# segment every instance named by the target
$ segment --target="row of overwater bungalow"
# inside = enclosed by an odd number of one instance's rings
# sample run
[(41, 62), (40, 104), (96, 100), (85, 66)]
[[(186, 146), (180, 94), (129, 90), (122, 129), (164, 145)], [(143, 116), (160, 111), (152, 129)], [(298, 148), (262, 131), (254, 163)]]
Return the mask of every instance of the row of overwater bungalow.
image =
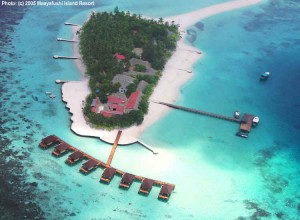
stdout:
[(168, 200), (176, 185), (167, 183), (138, 176), (118, 170), (98, 160), (74, 147), (68, 144), (53, 134), (41, 140), (39, 145), (41, 148), (46, 149), (54, 146), (53, 155), (58, 157), (68, 152), (72, 151), (66, 161), (70, 166), (84, 159), (88, 160), (84, 163), (83, 163), (80, 169), (80, 172), (87, 174), (98, 167), (103, 167), (104, 170), (99, 181), (105, 183), (109, 184), (116, 173), (122, 176), (122, 178), (119, 187), (125, 189), (129, 189), (133, 181), (136, 180), (141, 181), (141, 185), (139, 189), (140, 194), (148, 195), (151, 190), (153, 185), (161, 186), (161, 189), (158, 198), (162, 200)]

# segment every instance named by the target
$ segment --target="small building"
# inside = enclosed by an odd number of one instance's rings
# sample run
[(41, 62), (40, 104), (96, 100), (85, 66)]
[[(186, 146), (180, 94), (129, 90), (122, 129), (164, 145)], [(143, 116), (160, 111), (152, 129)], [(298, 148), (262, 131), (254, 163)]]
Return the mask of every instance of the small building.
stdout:
[(81, 158), (82, 160), (84, 156), (82, 152), (78, 151), (73, 152), (71, 155), (70, 155), (66, 161), (68, 164), (72, 165), (77, 162), (81, 160)]
[(123, 115), (124, 113), (126, 101), (127, 101), (125, 97), (119, 97), (115, 95), (112, 95), (107, 97), (108, 99), (107, 105), (103, 108), (105, 109), (100, 111), (100, 112), (103, 116), (107, 117), (111, 117), (115, 115)]
[(97, 112), (99, 107), (100, 103), (99, 97), (98, 97), (94, 99), (93, 98), (91, 105), (91, 111), (95, 113)]
[(132, 52), (136, 54), (137, 56), (141, 58), (143, 51), (143, 49), (141, 48), (134, 48)]
[(106, 167), (101, 177), (100, 181), (107, 183), (109, 183), (113, 177), (116, 172), (116, 169), (111, 167), (107, 167), (107, 169)]
[(147, 61), (142, 60), (140, 59), (132, 58), (131, 60), (130, 58), (130, 62), (129, 60), (131, 66), (134, 66), (138, 64), (138, 65), (142, 65), (146, 67), (147, 70), (151, 68), (151, 64)]
[(127, 58), (123, 55), (118, 53), (115, 53), (114, 56), (117, 60), (123, 60)]
[(83, 173), (88, 173), (92, 170), (96, 168), (98, 166), (98, 162), (97, 161), (93, 159), (89, 159), (88, 161), (84, 163), (80, 169), (80, 171), (85, 172)]
[(105, 117), (111, 117), (114, 115), (112, 113), (105, 111), (101, 111), (100, 114), (101, 114)]
[(175, 187), (174, 185), (166, 184), (162, 185), (158, 198), (160, 199), (167, 200), (168, 200), (171, 194)]
[(148, 83), (146, 82), (147, 81), (141, 80), (138, 85), (136, 90), (142, 92), (143, 92), (148, 85)]
[(122, 187), (128, 189), (132, 183), (135, 178), (136, 177), (132, 174), (128, 173), (124, 173), (122, 177), (121, 181), (119, 185), (119, 187)]
[(139, 101), (139, 100), (141, 93), (140, 91), (136, 91), (132, 93), (129, 98), (126, 106), (126, 110), (130, 110), (137, 109)]
[(119, 74), (115, 75), (112, 81), (114, 84), (119, 83), (120, 85), (119, 92), (121, 93), (125, 93), (127, 91), (127, 87), (132, 83), (134, 79), (130, 76), (129, 76), (122, 74)]
[(60, 141), (58, 137), (54, 135), (50, 135), (45, 138), (43, 139), (42, 140), (39, 145), (40, 147), (45, 149), (46, 148), (51, 147), (49, 146), (55, 145), (60, 143)]
[(126, 98), (122, 98), (112, 95), (111, 96), (107, 96), (108, 100), (108, 103), (123, 104), (127, 103), (126, 102)]
[(252, 125), (254, 116), (251, 114), (244, 114), (241, 120), (240, 129), (243, 132), (250, 132)]
[(154, 180), (149, 179), (145, 178), (144, 178), (140, 187), (139, 192), (140, 193), (147, 194), (147, 196), (150, 192), (154, 183)]
[(63, 142), (61, 143), (57, 146), (55, 148), (53, 152), (51, 153), (56, 156), (60, 156), (61, 155), (69, 150), (69, 145)]

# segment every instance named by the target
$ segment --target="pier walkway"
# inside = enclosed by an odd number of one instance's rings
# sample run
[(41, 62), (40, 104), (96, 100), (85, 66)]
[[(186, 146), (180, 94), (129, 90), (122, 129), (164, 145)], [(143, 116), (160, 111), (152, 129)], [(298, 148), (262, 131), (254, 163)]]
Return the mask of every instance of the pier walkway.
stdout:
[(81, 59), (78, 57), (64, 56), (55, 55), (53, 55), (53, 58), (56, 59)]
[(79, 25), (74, 23), (68, 22), (63, 23), (66, 25), (75, 26), (79, 26)]
[[(39, 146), (44, 149), (50, 148), (51, 147), (55, 147), (55, 148), (60, 145), (67, 145), (67, 150), (63, 152), (65, 153), (70, 152), (79, 152), (81, 156), (82, 155), (83, 159), (85, 159), (89, 161), (91, 161), (96, 164), (91, 166), (93, 168), (86, 170), (81, 167), (80, 171), (84, 171), (84, 173), (88, 173), (93, 169), (101, 167), (105, 169), (106, 168), (110, 168), (115, 169), (116, 174), (123, 177), (127, 172), (122, 171), (118, 169), (116, 169), (105, 163), (80, 150), (73, 146), (68, 144), (58, 137), (54, 135), (49, 135), (51, 136), (46, 137), (40, 142)], [(167, 187), (172, 189), (169, 194), (165, 197), (162, 199), (167, 200), (168, 200), (171, 193), (174, 189), (176, 185), (165, 182), (157, 180), (152, 180), (145, 177), (140, 176), (136, 175), (134, 175), (133, 182), (134, 180), (142, 182), (145, 180), (150, 180), (152, 181), (154, 186), (162, 187), (158, 198), (161, 198), (161, 194), (163, 193), (163, 188)], [(119, 131), (115, 141), (115, 145), (119, 140), (122, 132), (120, 131)], [(60, 156), (63, 154), (56, 153), (55, 156)], [(69, 158), (65, 161), (68, 162)], [(55, 149), (53, 152), (56, 151)], [(73, 164), (76, 162), (72, 163)]]
[(122, 132), (122, 130), (119, 130), (116, 137), (115, 141), (113, 145), (108, 159), (106, 164), (108, 165), (106, 166), (110, 166), (114, 155), (117, 147), (118, 145), (118, 143), (120, 139)]
[(185, 107), (176, 105), (163, 102), (154, 102), (160, 104), (173, 108), (185, 111), (190, 112), (207, 116), (221, 119), (234, 122), (240, 123), (242, 122), (238, 119), (231, 117), (221, 115), (204, 111), (190, 108)]
[(79, 42), (77, 40), (73, 40), (61, 38), (57, 38), (57, 41), (61, 41), (70, 42)]

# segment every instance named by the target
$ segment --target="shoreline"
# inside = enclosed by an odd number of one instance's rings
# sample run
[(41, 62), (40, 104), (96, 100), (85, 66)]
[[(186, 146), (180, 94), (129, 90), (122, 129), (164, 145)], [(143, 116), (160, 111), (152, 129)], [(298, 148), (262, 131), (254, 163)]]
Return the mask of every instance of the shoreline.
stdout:
[[(143, 123), (141, 125), (123, 129), (123, 133), (119, 142), (120, 145), (126, 145), (139, 142), (143, 145), (139, 140), (140, 135), (149, 127), (168, 113), (171, 109), (166, 106), (156, 104), (150, 100), (174, 103), (177, 101), (180, 89), (185, 83), (193, 77), (192, 68), (194, 63), (202, 57), (204, 53), (199, 53), (198, 49), (185, 43), (187, 28), (207, 17), (228, 11), (237, 9), (260, 3), (263, 0), (238, 0), (222, 3), (204, 8), (188, 13), (166, 18), (163, 19), (170, 22), (175, 21), (175, 23), (180, 25), (179, 29), (182, 37), (177, 43), (176, 49), (166, 64), (161, 77), (153, 93), (150, 98), (149, 110), (147, 115), (145, 115)], [(72, 114), (71, 119), (72, 120), (71, 129), (73, 132), (81, 136), (99, 137), (103, 141), (107, 143), (113, 143), (119, 129), (109, 131), (101, 129), (97, 129), (90, 127), (84, 118), (81, 106), (82, 101), (90, 92), (88, 84), (88, 77), (85, 75), (86, 69), (81, 59), (74, 61), (82, 76), (81, 81), (73, 81), (63, 84), (62, 89), (62, 98), (70, 112)], [(81, 57), (79, 50), (79, 42), (73, 44), (73, 55)], [(77, 27), (72, 27), (73, 39), (79, 40), (76, 34)]]

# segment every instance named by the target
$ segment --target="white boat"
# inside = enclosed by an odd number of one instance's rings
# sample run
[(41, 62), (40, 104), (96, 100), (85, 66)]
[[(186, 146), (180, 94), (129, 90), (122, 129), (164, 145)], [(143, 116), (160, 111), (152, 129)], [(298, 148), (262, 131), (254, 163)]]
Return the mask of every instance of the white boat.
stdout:
[(260, 79), (261, 80), (267, 80), (270, 74), (270, 72), (265, 72), (261, 74)]
[(244, 138), (248, 138), (248, 134), (244, 132), (239, 131), (239, 132), (236, 133), (236, 136), (239, 136)]
[(234, 118), (239, 119), (240, 117), (240, 112), (238, 110), (234, 112)]
[(53, 93), (48, 91), (44, 93), (47, 95), (51, 95)]
[(253, 126), (257, 126), (257, 125), (259, 122), (259, 117), (257, 116), (256, 115), (253, 119), (252, 124)]

